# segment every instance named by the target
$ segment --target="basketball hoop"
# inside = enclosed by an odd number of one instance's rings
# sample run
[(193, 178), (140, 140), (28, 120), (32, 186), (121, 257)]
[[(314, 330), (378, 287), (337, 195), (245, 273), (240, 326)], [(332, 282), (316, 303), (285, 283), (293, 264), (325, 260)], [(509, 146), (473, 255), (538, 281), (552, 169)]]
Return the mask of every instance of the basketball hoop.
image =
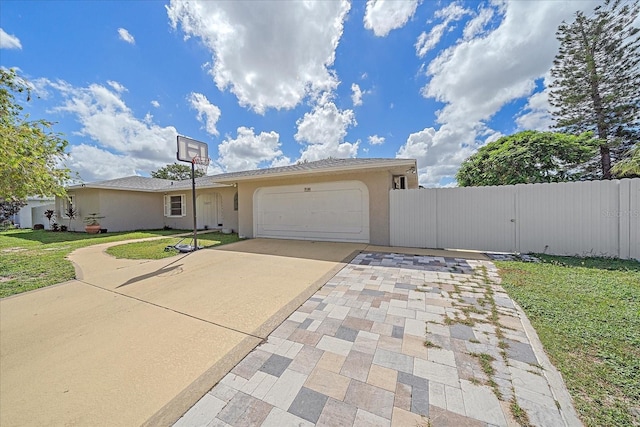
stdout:
[(208, 157), (195, 156), (192, 160), (193, 166), (194, 164), (195, 169), (202, 173), (203, 176), (206, 175), (208, 168), (209, 164), (211, 163), (211, 159)]

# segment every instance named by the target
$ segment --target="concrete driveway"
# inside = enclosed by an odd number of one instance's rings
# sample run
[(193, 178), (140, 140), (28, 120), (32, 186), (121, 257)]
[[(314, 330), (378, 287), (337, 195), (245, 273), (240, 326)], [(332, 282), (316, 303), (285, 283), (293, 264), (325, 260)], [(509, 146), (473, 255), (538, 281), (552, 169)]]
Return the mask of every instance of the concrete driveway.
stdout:
[(0, 300), (0, 424), (4, 427), (22, 425), (167, 425), (177, 419), (276, 327), (366, 245), (255, 239), (157, 261), (116, 260), (103, 252), (110, 244), (92, 246), (75, 251), (70, 257), (75, 264), (78, 279)]

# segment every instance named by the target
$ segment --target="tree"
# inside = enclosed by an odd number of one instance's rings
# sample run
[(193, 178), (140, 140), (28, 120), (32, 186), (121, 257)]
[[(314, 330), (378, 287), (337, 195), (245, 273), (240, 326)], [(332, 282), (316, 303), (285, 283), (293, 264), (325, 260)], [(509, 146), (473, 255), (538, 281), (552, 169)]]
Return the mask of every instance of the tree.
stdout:
[[(156, 171), (151, 171), (151, 176), (154, 178), (158, 178), (172, 180), (183, 180), (191, 178), (191, 166), (174, 163), (161, 168)], [(196, 169), (195, 172), (195, 178), (201, 177), (205, 175), (204, 173)]]
[(610, 167), (638, 138), (640, 124), (640, 30), (632, 24), (637, 19), (640, 9), (639, 0), (634, 0), (623, 5), (621, 0), (605, 0), (604, 5), (596, 7), (592, 15), (588, 16), (578, 11), (574, 22), (561, 24), (556, 34), (561, 46), (555, 58), (551, 74), (555, 80), (551, 85), (550, 102), (555, 108), (552, 112), (556, 122), (555, 127), (562, 131), (575, 134), (592, 130), (599, 139), (599, 156), (595, 156), (591, 169), (598, 163), (602, 179), (611, 179)]
[(633, 178), (640, 177), (640, 144), (636, 144), (630, 151), (629, 149), (628, 155), (614, 166), (611, 171), (613, 175), (617, 178)]
[(68, 143), (57, 133), (50, 131), (54, 123), (44, 120), (29, 120), (29, 116), (22, 114), (23, 107), (16, 101), (15, 95), (26, 93), (26, 101), (30, 101), (30, 86), (25, 80), (19, 77), (13, 69), (0, 68), (0, 199), (8, 202), (24, 200), (29, 196), (62, 196), (66, 194), (64, 184), (70, 177), (69, 169), (59, 166), (66, 155), (65, 150)]
[(459, 186), (473, 186), (506, 185), (524, 183), (539, 183), (558, 182), (579, 180), (583, 174), (579, 166), (593, 157), (596, 151), (597, 141), (590, 132), (577, 136), (551, 132), (525, 131), (510, 136), (506, 136), (484, 146), (464, 161), (456, 175)]
[(0, 200), (0, 223), (3, 223), (7, 221), (10, 221), (12, 217), (18, 213), (22, 207), (24, 207), (27, 203), (21, 200)]

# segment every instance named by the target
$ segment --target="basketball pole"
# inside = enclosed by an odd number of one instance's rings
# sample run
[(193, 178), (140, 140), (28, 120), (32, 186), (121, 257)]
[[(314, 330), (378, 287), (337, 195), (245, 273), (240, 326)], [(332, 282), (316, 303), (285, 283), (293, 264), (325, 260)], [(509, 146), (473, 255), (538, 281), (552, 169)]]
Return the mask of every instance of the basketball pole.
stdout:
[(192, 190), (193, 217), (193, 251), (198, 250), (197, 237), (197, 228), (196, 205), (196, 195), (195, 172), (195, 160), (192, 160), (191, 165)]

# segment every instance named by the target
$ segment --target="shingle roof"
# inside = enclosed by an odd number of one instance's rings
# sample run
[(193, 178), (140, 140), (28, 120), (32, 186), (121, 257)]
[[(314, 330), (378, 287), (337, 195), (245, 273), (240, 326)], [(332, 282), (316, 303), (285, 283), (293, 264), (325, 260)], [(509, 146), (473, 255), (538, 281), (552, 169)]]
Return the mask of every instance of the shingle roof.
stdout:
[(115, 179), (75, 185), (69, 187), (69, 189), (84, 188), (99, 188), (123, 190), (152, 191), (151, 192), (163, 189), (171, 185), (171, 181), (163, 179), (137, 176), (129, 176)]
[(388, 167), (403, 165), (415, 166), (415, 159), (381, 158), (358, 158), (340, 159), (330, 158), (312, 162), (305, 162), (287, 166), (227, 173), (199, 178), (207, 182), (232, 182), (239, 179), (247, 179), (279, 175), (300, 174), (339, 171), (343, 170)]
[[(230, 183), (238, 180), (257, 179), (285, 175), (294, 175), (312, 173), (328, 173), (348, 170), (400, 166), (404, 165), (415, 166), (415, 159), (367, 158), (336, 159), (331, 158), (318, 161), (301, 163), (289, 166), (243, 171), (207, 176), (196, 179), (197, 188), (210, 187), (224, 187), (226, 183)], [(70, 190), (82, 188), (94, 188), (156, 192), (183, 189), (190, 189), (192, 184), (190, 179), (179, 181), (137, 176), (126, 177), (70, 186)]]
[(191, 186), (191, 180), (179, 181), (175, 181), (163, 179), (138, 176), (129, 176), (115, 179), (75, 185), (69, 187), (69, 190), (84, 188), (94, 188), (120, 190), (128, 190), (150, 192), (164, 191), (176, 188), (186, 188)]

